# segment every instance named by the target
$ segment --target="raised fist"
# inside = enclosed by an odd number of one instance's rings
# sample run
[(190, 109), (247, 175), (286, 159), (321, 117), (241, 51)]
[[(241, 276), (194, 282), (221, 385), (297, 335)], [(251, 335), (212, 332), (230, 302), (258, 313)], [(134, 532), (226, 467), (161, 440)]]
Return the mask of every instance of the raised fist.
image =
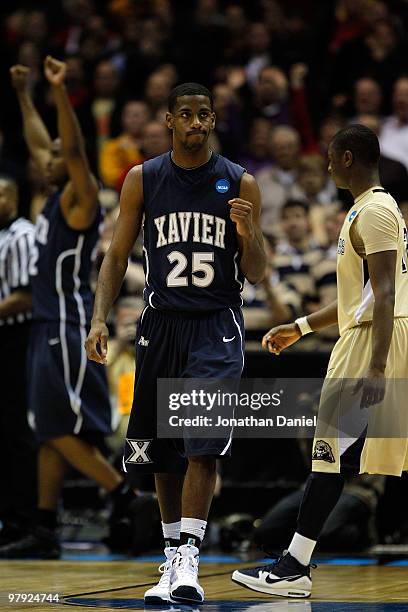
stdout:
[(67, 69), (66, 63), (58, 60), (50, 56), (47, 56), (44, 62), (44, 67), (45, 75), (48, 81), (53, 85), (60, 85), (64, 82)]
[(15, 65), (10, 68), (11, 79), (13, 87), (18, 91), (26, 89), (28, 86), (28, 81), (30, 74), (30, 70), (28, 67), (21, 65)]

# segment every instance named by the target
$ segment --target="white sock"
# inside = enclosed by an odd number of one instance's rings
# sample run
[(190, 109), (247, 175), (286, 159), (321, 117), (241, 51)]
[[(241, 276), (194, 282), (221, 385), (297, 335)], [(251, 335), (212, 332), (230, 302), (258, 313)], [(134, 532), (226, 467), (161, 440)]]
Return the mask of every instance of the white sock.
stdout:
[[(207, 524), (207, 521), (201, 520), (200, 519), (181, 517), (181, 533), (186, 533), (190, 534), (196, 537), (201, 543), (204, 537)], [(189, 544), (195, 545), (195, 542), (188, 541), (188, 545)]]
[(170, 539), (175, 540), (179, 540), (180, 538), (181, 521), (170, 523), (162, 523), (162, 527), (163, 535), (165, 542), (165, 546), (168, 547), (169, 541)]
[(295, 533), (288, 549), (288, 552), (303, 565), (309, 565), (316, 543), (316, 541), (307, 538), (296, 532)]

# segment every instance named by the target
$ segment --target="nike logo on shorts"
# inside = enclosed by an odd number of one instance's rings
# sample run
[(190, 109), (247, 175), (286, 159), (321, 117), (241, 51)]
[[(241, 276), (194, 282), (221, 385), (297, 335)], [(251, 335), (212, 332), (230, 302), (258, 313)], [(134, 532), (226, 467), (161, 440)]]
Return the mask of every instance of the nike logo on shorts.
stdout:
[(234, 340), (236, 336), (234, 336), (231, 338), (226, 338), (224, 335), (223, 340), (224, 343), (230, 342)]
[(51, 347), (52, 346), (56, 345), (60, 343), (60, 338), (53, 338), (49, 340), (48, 339), (48, 343)]

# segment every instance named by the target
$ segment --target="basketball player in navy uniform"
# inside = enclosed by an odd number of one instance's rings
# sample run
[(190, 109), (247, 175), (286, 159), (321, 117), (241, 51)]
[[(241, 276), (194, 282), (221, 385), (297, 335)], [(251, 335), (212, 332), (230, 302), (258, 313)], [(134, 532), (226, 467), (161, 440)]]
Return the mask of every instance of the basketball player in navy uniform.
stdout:
[(145, 603), (182, 602), (203, 602), (204, 592), (198, 581), (199, 547), (204, 535), (216, 477), (216, 459), (230, 454), (231, 438), (214, 440), (173, 440), (156, 438), (156, 382), (159, 377), (186, 378), (240, 378), (244, 356), (244, 334), (240, 294), (244, 277), (254, 283), (264, 278), (265, 256), (260, 225), (260, 196), (256, 182), (243, 168), (210, 150), (208, 138), (215, 125), (212, 94), (204, 87), (194, 83), (186, 83), (175, 88), (170, 95), (166, 124), (172, 132), (172, 151), (134, 167), (128, 174), (121, 193), (120, 212), (113, 239), (100, 271), (91, 330), (87, 340), (88, 357), (100, 363), (106, 363), (108, 330), (105, 323), (110, 308), (119, 291), (126, 270), (129, 254), (143, 223), (146, 306), (140, 318), (136, 340), (136, 374), (134, 400), (127, 436), (124, 459), (125, 472), (154, 472), (161, 513), (166, 556), (161, 581), (145, 593)]
[(55, 533), (59, 495), (67, 467), (72, 466), (96, 482), (112, 496), (115, 510), (119, 510), (135, 496), (127, 487), (122, 476), (109, 464), (98, 449), (104, 436), (111, 433), (111, 414), (105, 369), (87, 360), (84, 345), (92, 313), (93, 296), (89, 284), (93, 255), (98, 240), (101, 217), (96, 180), (90, 171), (78, 122), (70, 105), (64, 85), (67, 64), (48, 57), (45, 61), (45, 75), (51, 85), (57, 110), (60, 141), (52, 141), (29, 96), (27, 85), (29, 70), (21, 65), (10, 68), (22, 113), (25, 138), (30, 152), (52, 188), (51, 193), (36, 223), (36, 241), (30, 264), (34, 319), (29, 348), (29, 407), (33, 414), (36, 435), (40, 443), (38, 508), (35, 528), (31, 535), (0, 549), (0, 557), (28, 557), (57, 558), (60, 554), (60, 546)]

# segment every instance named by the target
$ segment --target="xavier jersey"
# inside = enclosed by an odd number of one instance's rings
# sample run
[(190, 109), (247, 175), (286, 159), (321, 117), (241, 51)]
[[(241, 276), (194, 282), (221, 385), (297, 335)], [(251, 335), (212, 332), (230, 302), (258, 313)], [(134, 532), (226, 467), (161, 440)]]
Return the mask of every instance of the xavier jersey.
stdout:
[(42, 212), (37, 218), (35, 247), (31, 261), (30, 270), (33, 299), (33, 318), (38, 321), (60, 321), (83, 326), (89, 324), (93, 308), (93, 294), (89, 285), (89, 281), (95, 249), (99, 236), (99, 229), (101, 221), (101, 214), (99, 210), (93, 223), (87, 230), (79, 231), (70, 228), (64, 219), (60, 206), (61, 193), (57, 192), (49, 197)]
[(213, 154), (207, 163), (195, 169), (187, 170), (179, 167), (171, 159), (170, 152), (143, 163), (144, 219), (144, 265), (146, 281), (144, 296), (146, 303), (155, 308), (182, 311), (215, 310), (229, 307), (240, 306), (242, 302), (240, 294), (244, 280), (239, 264), (239, 250), (235, 224), (231, 221), (229, 200), (240, 195), (240, 180), (245, 169), (218, 154)]
[(338, 245), (337, 270), (338, 315), (340, 335), (348, 329), (364, 322), (371, 321), (373, 316), (374, 296), (368, 274), (367, 263), (364, 257), (374, 253), (389, 250), (397, 250), (395, 282), (395, 317), (408, 317), (408, 276), (407, 231), (402, 215), (394, 199), (383, 189), (379, 187), (369, 189), (358, 197), (346, 217), (340, 235)]

